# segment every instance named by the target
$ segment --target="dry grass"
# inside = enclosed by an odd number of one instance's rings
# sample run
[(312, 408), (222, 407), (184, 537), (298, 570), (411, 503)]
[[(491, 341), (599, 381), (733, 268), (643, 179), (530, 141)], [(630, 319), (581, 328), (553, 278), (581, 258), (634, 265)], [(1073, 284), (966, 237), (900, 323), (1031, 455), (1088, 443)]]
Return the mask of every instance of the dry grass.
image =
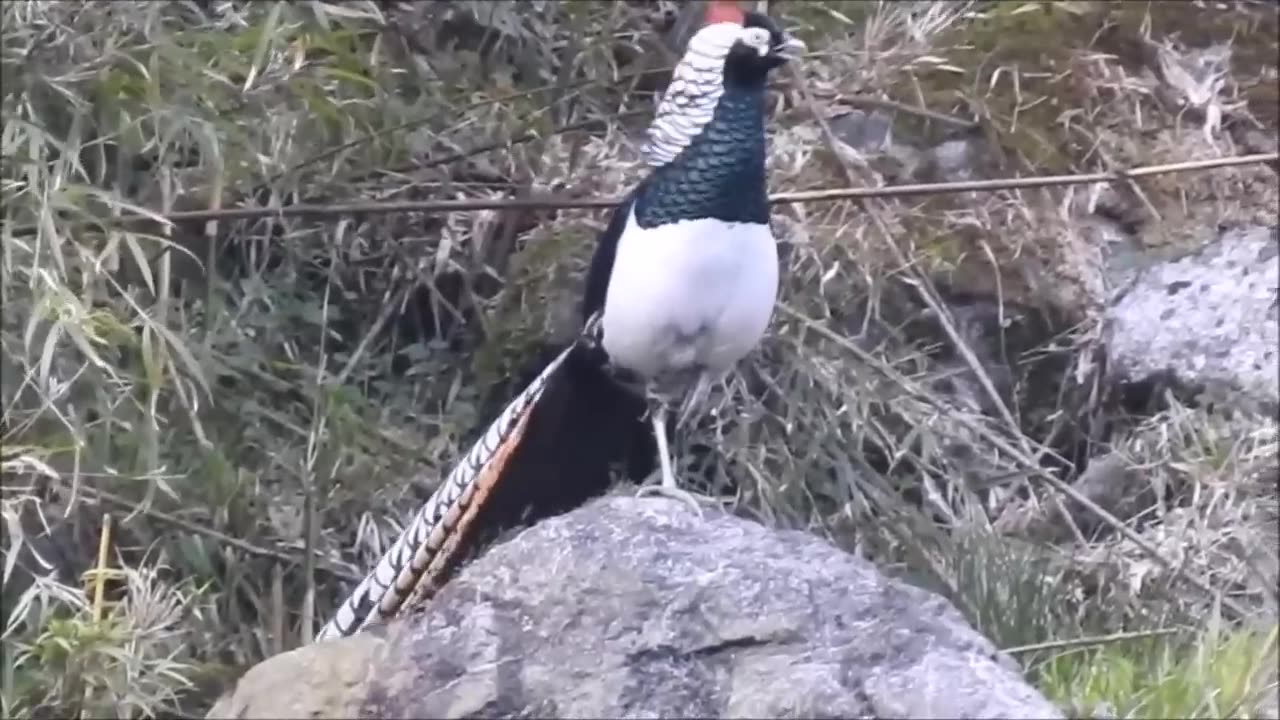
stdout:
[[(519, 368), (542, 341), (571, 331), (573, 300), (603, 216), (595, 210), (507, 211), (105, 227), (126, 208), (200, 209), (240, 203), (332, 202), (624, 191), (638, 171), (638, 130), (652, 106), (653, 69), (666, 64), (646, 25), (657, 8), (609, 3), (440, 3), (384, 8), (374, 3), (22, 3), (4, 3), (2, 363), (6, 609), (5, 714), (40, 707), (131, 716), (200, 712), (221, 679), (267, 655), (307, 642), (349, 585), (336, 576), (363, 573), (400, 529), (399, 522), (449, 468), (482, 417), (489, 388)], [(740, 512), (778, 526), (806, 528), (952, 597), (978, 626), (1006, 648), (1141, 629), (1179, 629), (1173, 654), (1195, 648), (1213, 608), (1234, 628), (1241, 607), (1275, 625), (1276, 420), (1186, 407), (1176, 397), (1132, 418), (1120, 411), (1093, 359), (1097, 313), (1113, 282), (1085, 215), (1107, 202), (1139, 217), (1141, 239), (1217, 217), (1256, 221), (1277, 195), (1268, 167), (1209, 171), (1173, 189), (1147, 179), (1126, 191), (1056, 189), (788, 206), (774, 214), (785, 247), (787, 283), (770, 340), (711, 403), (719, 409), (686, 438), (687, 479)], [(992, 149), (970, 168), (977, 177), (1037, 171), (1093, 171), (1246, 152), (1231, 133), (1203, 134), (1206, 113), (1146, 132), (1150, 119), (1170, 116), (1159, 80), (1093, 35), (1070, 36), (1056, 59), (1080, 64), (1070, 87), (1010, 45), (982, 46), (1028, 17), (978, 3), (779, 3), (779, 8), (818, 53), (777, 87), (770, 165), (775, 192), (900, 181), (903, 172), (943, 173), (918, 156), (867, 156), (832, 142), (822, 120), (856, 92), (980, 121)], [(1033, 677), (1066, 703), (1075, 694), (1138, 714), (1169, 705), (1116, 702), (1146, 692), (1149, 681), (1105, 684), (1053, 660), (1080, 652), (1041, 650), (1026, 657)], [(1121, 528), (1082, 511), (1053, 490), (1107, 452), (1124, 458), (1133, 492), (1111, 510)], [(120, 521), (111, 564), (125, 569), (101, 622), (77, 579), (94, 563), (103, 496), (141, 510)], [(1216, 95), (1228, 120), (1240, 115), (1264, 66), (1227, 75)], [(899, 117), (921, 143), (942, 140), (946, 123)], [(1173, 660), (1152, 670), (1157, 679), (1203, 666)], [(1122, 641), (1106, 646), (1123, 660), (1145, 650)], [(1248, 33), (1234, 38), (1239, 57), (1253, 57)], [(48, 579), (34, 555), (58, 567)]]

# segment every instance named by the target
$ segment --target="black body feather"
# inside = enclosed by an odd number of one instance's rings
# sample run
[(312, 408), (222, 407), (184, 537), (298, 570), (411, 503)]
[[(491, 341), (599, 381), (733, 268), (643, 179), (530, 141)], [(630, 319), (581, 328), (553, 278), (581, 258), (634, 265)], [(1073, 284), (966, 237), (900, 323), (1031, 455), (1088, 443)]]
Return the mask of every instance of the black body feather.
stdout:
[[(652, 472), (656, 465), (656, 447), (649, 426), (643, 419), (648, 408), (643, 398), (617, 382), (607, 373), (603, 351), (578, 341), (560, 367), (551, 376), (544, 390), (532, 408), (525, 429), (501, 470), (501, 477), (474, 519), (474, 535), (467, 544), (475, 550), (489, 543), (502, 532), (568, 511), (609, 490), (616, 473), (637, 482)], [(524, 386), (545, 367), (545, 360), (530, 368)]]
[(635, 199), (645, 186), (643, 181), (639, 186), (626, 196), (613, 211), (609, 222), (599, 238), (588, 270), (581, 312), (581, 321), (585, 324), (592, 314), (603, 309), (620, 238), (628, 222)]

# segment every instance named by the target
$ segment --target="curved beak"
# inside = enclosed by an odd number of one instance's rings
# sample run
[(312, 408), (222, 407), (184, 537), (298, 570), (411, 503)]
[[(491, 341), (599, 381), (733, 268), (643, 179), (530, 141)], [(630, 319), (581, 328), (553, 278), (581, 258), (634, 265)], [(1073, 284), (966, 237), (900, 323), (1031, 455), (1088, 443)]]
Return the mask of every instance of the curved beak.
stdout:
[(795, 60), (802, 56), (807, 50), (806, 44), (798, 38), (790, 35), (785, 35), (783, 41), (771, 49), (771, 54), (782, 58), (788, 61)]

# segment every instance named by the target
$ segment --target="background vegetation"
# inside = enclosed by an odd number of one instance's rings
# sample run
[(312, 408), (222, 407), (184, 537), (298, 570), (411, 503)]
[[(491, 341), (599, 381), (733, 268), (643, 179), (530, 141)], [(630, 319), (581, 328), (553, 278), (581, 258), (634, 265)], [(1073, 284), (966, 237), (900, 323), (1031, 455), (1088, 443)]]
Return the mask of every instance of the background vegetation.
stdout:
[[(307, 641), (458, 456), (476, 428), (569, 326), (581, 276), (604, 214), (597, 210), (503, 210), (255, 217), (161, 223), (160, 214), (227, 207), (522, 196), (612, 196), (635, 179), (638, 141), (682, 28), (678, 6), (661, 2), (9, 2), (3, 3), (0, 344), (3, 398), (3, 715), (197, 716), (245, 666)], [(1202, 403), (1167, 390), (1125, 400), (1097, 365), (1097, 299), (1063, 242), (1070, 189), (783, 206), (774, 213), (789, 272), (773, 333), (687, 443), (688, 481), (737, 512), (777, 526), (808, 529), (953, 599), (978, 627), (1024, 662), (1029, 680), (1073, 712), (1152, 717), (1275, 716), (1277, 426), (1274, 414)], [(774, 88), (773, 190), (875, 185), (935, 172), (902, 154), (872, 162), (836, 142), (826, 119), (863, 96), (970, 119), (989, 146), (988, 170), (1004, 175), (1104, 169), (1241, 152), (1233, 135), (1206, 149), (1161, 116), (1160, 99), (1139, 71), (1151, 43), (1169, 36), (1232, 47), (1231, 110), (1275, 134), (1275, 8), (1253, 3), (893, 3), (835, 2), (773, 3), (815, 52)], [(1168, 228), (1274, 217), (1274, 171), (1257, 167), (1144, 188)], [(973, 341), (957, 308), (976, 294), (1007, 315), (996, 363), (955, 351)], [(1100, 522), (1057, 491), (1101, 471), (1127, 496), (1117, 521)], [(955, 137), (957, 124), (902, 111), (894, 125), (921, 148)], [(1049, 286), (1018, 280), (1030, 266)]]

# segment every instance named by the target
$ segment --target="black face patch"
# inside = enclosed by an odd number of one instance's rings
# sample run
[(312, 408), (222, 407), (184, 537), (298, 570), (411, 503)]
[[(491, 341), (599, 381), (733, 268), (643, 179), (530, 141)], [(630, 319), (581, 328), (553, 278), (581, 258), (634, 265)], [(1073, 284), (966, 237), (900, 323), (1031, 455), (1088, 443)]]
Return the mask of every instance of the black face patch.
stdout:
[(726, 86), (763, 87), (768, 73), (786, 62), (787, 58), (771, 50), (784, 43), (785, 35), (770, 16), (754, 11), (745, 14), (743, 24), (744, 28), (763, 28), (769, 32), (769, 40), (770, 52), (762, 57), (756, 48), (751, 47), (740, 41), (733, 46), (726, 58), (724, 75)]
[(770, 35), (770, 47), (778, 47), (784, 41), (784, 34), (772, 18), (762, 13), (752, 11), (745, 13), (743, 26), (748, 28), (755, 27), (763, 28), (769, 31)]

